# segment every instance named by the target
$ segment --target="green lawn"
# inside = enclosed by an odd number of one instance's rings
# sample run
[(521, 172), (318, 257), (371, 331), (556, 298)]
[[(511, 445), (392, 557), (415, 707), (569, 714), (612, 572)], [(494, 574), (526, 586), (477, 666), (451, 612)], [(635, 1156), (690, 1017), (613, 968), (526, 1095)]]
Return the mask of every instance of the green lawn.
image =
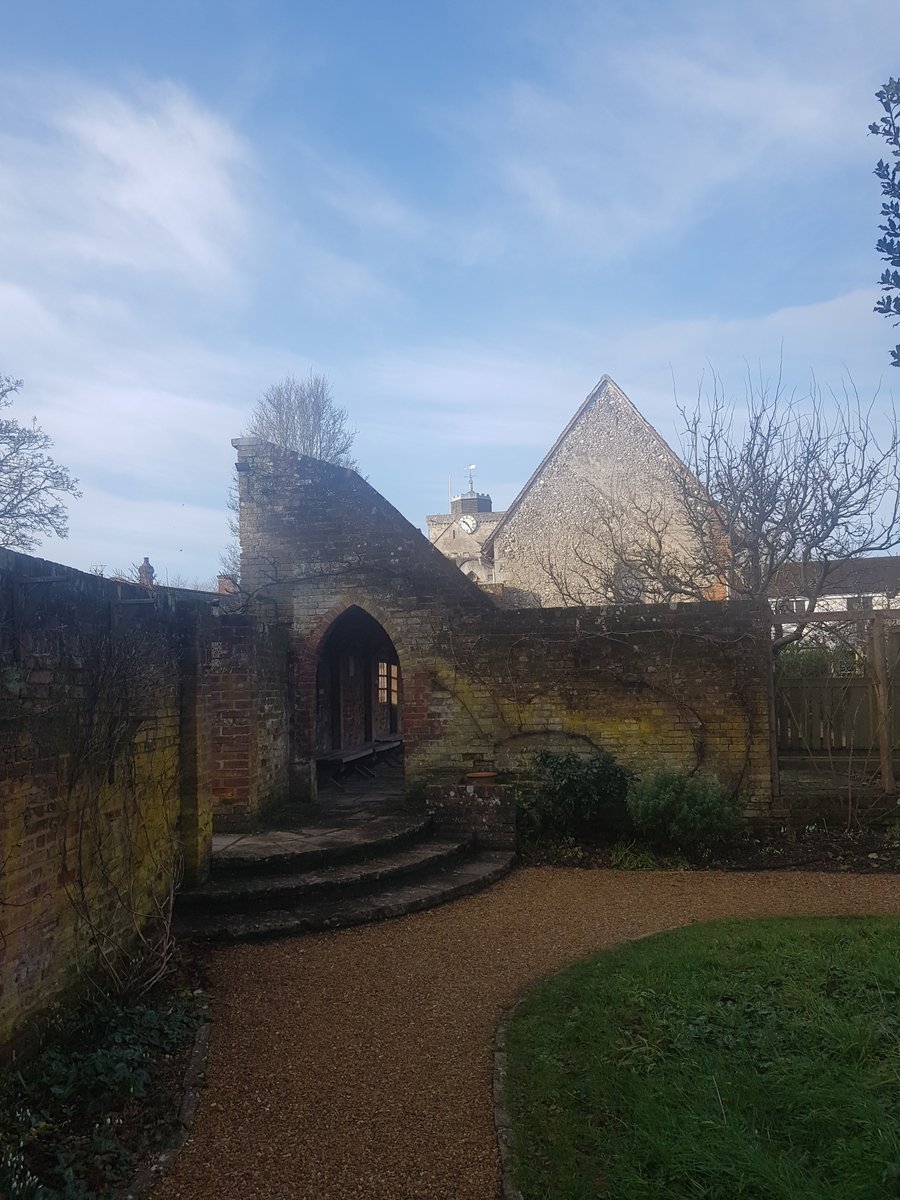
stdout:
[(538, 986), (509, 1022), (507, 1103), (512, 1120), (518, 1184), (526, 1200), (698, 1200), (879, 1200), (900, 1197), (900, 918), (789, 918), (773, 920), (700, 924), (599, 953)]

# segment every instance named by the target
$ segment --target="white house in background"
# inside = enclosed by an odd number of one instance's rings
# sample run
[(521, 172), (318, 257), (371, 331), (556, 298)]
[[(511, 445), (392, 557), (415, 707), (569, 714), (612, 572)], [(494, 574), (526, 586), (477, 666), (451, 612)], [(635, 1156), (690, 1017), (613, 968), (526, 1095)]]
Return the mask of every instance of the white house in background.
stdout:
[[(864, 613), (868, 611), (895, 609), (900, 613), (900, 556), (891, 555), (856, 559), (836, 566), (826, 579), (815, 605), (815, 611), (824, 612), (846, 611)], [(803, 581), (803, 570), (800, 564), (789, 564), (779, 573), (772, 599), (777, 610), (783, 614), (807, 612), (809, 600)]]

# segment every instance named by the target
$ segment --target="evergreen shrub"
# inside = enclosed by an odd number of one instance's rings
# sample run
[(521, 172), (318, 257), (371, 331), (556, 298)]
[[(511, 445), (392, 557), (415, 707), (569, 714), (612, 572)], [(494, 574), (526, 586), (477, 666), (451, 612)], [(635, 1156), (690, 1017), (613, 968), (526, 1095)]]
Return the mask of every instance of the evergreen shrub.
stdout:
[(704, 852), (725, 841), (737, 828), (740, 812), (736, 798), (715, 778), (670, 771), (662, 771), (640, 779), (632, 779), (626, 797), (627, 811), (637, 833), (656, 848), (681, 850), (686, 853)]

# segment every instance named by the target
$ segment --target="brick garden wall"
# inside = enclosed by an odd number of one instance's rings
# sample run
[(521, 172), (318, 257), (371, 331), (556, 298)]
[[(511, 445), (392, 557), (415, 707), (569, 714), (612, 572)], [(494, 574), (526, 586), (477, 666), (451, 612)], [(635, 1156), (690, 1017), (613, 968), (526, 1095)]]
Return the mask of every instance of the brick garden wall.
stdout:
[[(240, 439), (237, 446), (241, 498), (242, 594), (228, 599), (117, 583), (12, 552), (0, 551), (0, 785), (0, 1048), (77, 981), (80, 971), (98, 960), (98, 940), (128, 939), (166, 893), (178, 860), (193, 879), (207, 870), (212, 826), (247, 829), (281, 801), (315, 799), (316, 669), (319, 651), (335, 619), (355, 604), (378, 620), (394, 645), (402, 672), (402, 723), (409, 794), (466, 797), (469, 771), (521, 772), (534, 750), (605, 747), (638, 771), (666, 766), (711, 771), (740, 792), (748, 814), (771, 813), (768, 701), (770, 670), (768, 629), (740, 606), (720, 604), (624, 609), (502, 609), (355, 473), (279, 451), (254, 439)], [(508, 796), (485, 783), (474, 790), (472, 825), (486, 840), (510, 838)], [(436, 800), (451, 827), (461, 816)]]
[(771, 668), (767, 632), (741, 604), (708, 603), (678, 606), (642, 606), (602, 609), (546, 609), (498, 610), (466, 626), (448, 627), (440, 641), (440, 656), (434, 678), (434, 710), (442, 712), (443, 735), (421, 749), (417, 768), (428, 777), (438, 773), (450, 752), (463, 771), (524, 771), (535, 749), (590, 751), (600, 746), (640, 773), (662, 769), (703, 770), (742, 793), (746, 814), (763, 818), (771, 812), (771, 780), (767, 680)]
[(157, 915), (181, 866), (188, 878), (201, 878), (208, 868), (214, 798), (247, 816), (284, 795), (287, 777), (286, 638), (261, 614), (222, 614), (215, 597), (119, 583), (0, 549), (0, 1048), (8, 1045), (41, 1012), (76, 986), (83, 971), (135, 944), (146, 923)]
[(467, 771), (518, 770), (535, 749), (604, 746), (637, 770), (668, 767), (709, 771), (740, 791), (748, 814), (766, 816), (771, 810), (768, 692), (770, 669), (768, 629), (740, 605), (717, 603), (613, 609), (501, 609), (355, 473), (280, 451), (256, 439), (237, 440), (241, 497), (242, 584), (250, 593), (270, 597), (280, 620), (290, 623), (296, 664), (293, 794), (307, 799), (314, 794), (315, 670), (317, 652), (334, 619), (355, 604), (378, 620), (394, 642), (403, 674), (403, 729), (408, 790), (422, 794), (429, 784), (459, 782)]
[(217, 830), (245, 829), (253, 825), (268, 809), (287, 800), (289, 752), (289, 655), (287, 631), (270, 620), (263, 604), (262, 613), (251, 618), (246, 612), (223, 612), (205, 617), (202, 628), (203, 653), (199, 671), (198, 712), (200, 775)]

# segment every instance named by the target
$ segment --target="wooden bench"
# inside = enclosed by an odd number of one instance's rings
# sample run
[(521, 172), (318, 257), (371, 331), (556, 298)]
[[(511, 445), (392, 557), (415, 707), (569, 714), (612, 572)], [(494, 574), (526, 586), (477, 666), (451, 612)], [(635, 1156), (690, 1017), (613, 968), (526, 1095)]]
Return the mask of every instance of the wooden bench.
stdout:
[(362, 760), (369, 759), (376, 761), (381, 756), (402, 748), (402, 738), (394, 737), (390, 738), (378, 739), (355, 746), (343, 748), (315, 755), (315, 764), (333, 769), (334, 776), (341, 774), (345, 766), (353, 763), (353, 768), (363, 774), (372, 775)]

